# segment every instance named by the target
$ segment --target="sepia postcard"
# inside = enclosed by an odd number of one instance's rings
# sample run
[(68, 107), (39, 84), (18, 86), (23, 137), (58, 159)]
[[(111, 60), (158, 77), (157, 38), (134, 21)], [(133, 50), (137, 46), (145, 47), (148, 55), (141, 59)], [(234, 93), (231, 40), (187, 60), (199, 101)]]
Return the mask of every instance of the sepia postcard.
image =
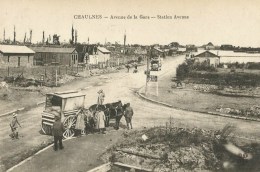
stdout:
[(195, 172), (205, 171), (214, 172), (260, 172), (260, 39), (260, 0), (196, 0), (76, 0), (1, 0), (0, 23), (0, 172), (148, 172)]

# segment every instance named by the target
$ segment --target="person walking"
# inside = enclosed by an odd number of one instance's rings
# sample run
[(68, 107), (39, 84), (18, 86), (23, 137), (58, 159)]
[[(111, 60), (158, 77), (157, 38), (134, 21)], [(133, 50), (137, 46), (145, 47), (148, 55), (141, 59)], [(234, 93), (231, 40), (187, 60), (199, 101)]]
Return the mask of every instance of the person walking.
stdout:
[(102, 89), (98, 91), (98, 99), (97, 104), (99, 105), (103, 105), (104, 100), (105, 96), (105, 94), (103, 90)]
[(59, 149), (63, 149), (64, 148), (62, 143), (63, 133), (65, 130), (65, 129), (61, 121), (60, 116), (55, 116), (55, 121), (53, 125), (52, 132), (53, 130), (54, 142), (54, 150), (57, 151), (58, 149), (58, 141), (59, 143)]
[(106, 118), (104, 112), (100, 110), (102, 109), (100, 108), (98, 108), (98, 110), (95, 115), (96, 121), (96, 126), (95, 126), (98, 131), (99, 129), (99, 133), (103, 132), (101, 133), (105, 134), (105, 122)]
[(130, 103), (127, 103), (127, 106), (124, 112), (125, 119), (127, 124), (127, 129), (129, 129), (129, 124), (131, 126), (131, 130), (133, 128), (132, 125), (132, 118), (134, 113), (132, 107), (130, 107)]
[(130, 65), (128, 64), (126, 64), (127, 71), (129, 74)]
[(18, 126), (22, 127), (21, 126), (19, 122), (18, 123), (17, 114), (15, 113), (13, 113), (13, 118), (10, 124), (11, 129), (12, 133), (11, 135), (10, 135), (12, 139), (19, 139), (18, 134)]

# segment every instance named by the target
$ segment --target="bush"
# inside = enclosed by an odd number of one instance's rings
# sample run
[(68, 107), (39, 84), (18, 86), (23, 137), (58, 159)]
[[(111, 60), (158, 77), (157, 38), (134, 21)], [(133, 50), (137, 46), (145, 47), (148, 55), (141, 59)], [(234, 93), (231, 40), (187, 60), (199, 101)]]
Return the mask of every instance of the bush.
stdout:
[(260, 70), (260, 63), (248, 62), (247, 64), (247, 68), (250, 69), (255, 69)]
[(194, 60), (192, 59), (187, 59), (186, 61), (178, 66), (176, 70), (176, 75), (177, 79), (183, 80), (184, 79), (187, 77), (188, 77), (189, 74), (193, 69)]

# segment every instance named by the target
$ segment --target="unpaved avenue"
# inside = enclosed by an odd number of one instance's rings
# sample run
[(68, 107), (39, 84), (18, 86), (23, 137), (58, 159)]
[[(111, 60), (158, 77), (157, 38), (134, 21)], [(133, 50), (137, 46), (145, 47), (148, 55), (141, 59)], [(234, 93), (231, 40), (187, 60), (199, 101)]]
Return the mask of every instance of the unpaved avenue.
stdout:
[[(237, 128), (235, 132), (241, 136), (260, 138), (260, 123), (240, 120), (209, 115), (173, 109), (145, 101), (136, 96), (135, 91), (145, 84), (145, 76), (142, 70), (139, 73), (135, 74), (131, 73), (117, 74), (118, 77), (113, 77), (113, 80), (108, 80), (101, 86), (93, 87), (83, 91), (87, 94), (86, 107), (97, 102), (96, 101), (97, 91), (101, 88), (103, 88), (106, 94), (105, 102), (111, 102), (121, 100), (125, 103), (130, 102), (135, 112), (133, 120), (133, 126), (136, 128), (157, 126), (160, 125), (164, 125), (170, 116), (172, 116), (177, 126), (188, 127), (198, 127), (206, 129), (220, 129), (228, 123), (234, 124)], [(35, 168), (39, 171), (44, 171), (48, 166), (48, 171), (66, 171), (73, 166), (74, 171), (82, 170), (82, 165), (87, 166), (84, 168), (88, 169), (86, 162), (82, 163), (82, 161), (73, 161), (73, 164), (69, 163), (69, 156), (74, 158), (75, 160), (82, 157), (81, 150), (82, 149), (86, 150), (84, 142), (92, 142), (87, 136), (80, 139), (69, 140), (65, 144), (67, 150), (71, 146), (76, 147), (78, 151), (74, 151), (69, 154), (58, 153), (48, 150), (48, 153), (42, 153), (36, 156), (30, 161), (14, 169), (14, 171), (25, 171), (29, 169)], [(33, 135), (38, 139), (46, 139), (49, 137), (38, 134), (38, 130), (40, 129), (40, 119), (41, 121), (40, 112), (43, 107), (39, 107), (28, 112), (22, 117), (24, 122), (23, 126), (31, 126), (30, 130), (26, 129), (22, 129), (24, 137), (20, 140), (27, 140), (23, 146), (34, 146), (34, 138), (30, 137), (30, 133), (34, 133)], [(165, 76), (173, 74), (178, 63), (182, 62), (184, 57), (175, 57), (174, 60), (169, 60), (166, 65), (164, 62), (162, 72)], [(52, 158), (57, 156), (60, 158), (59, 164), (59, 168), (53, 166)], [(12, 142), (5, 139), (0, 139), (5, 143), (9, 142), (11, 148), (13, 143), (14, 145), (20, 141)], [(98, 154), (104, 150), (92, 150), (90, 147), (89, 151), (94, 151)], [(9, 146), (1, 144), (1, 148), (9, 148)], [(124, 118), (121, 123), (125, 124)], [(86, 157), (89, 155), (86, 151)], [(24, 124), (26, 120), (28, 124)], [(96, 142), (97, 146), (100, 142)]]

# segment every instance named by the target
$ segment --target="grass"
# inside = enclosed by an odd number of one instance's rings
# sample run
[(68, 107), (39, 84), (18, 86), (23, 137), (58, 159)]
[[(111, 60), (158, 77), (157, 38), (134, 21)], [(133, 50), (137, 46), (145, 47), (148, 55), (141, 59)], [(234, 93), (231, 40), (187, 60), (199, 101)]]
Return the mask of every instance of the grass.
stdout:
[[(191, 129), (174, 127), (174, 125), (155, 127), (149, 129), (132, 131), (124, 133), (124, 139), (118, 143), (104, 155), (112, 162), (118, 161), (127, 164), (152, 169), (155, 171), (187, 171), (201, 171), (205, 170), (210, 171), (256, 171), (260, 168), (258, 161), (259, 155), (260, 145), (256, 143), (245, 143), (237, 147), (239, 147), (248, 153), (253, 154), (254, 159), (248, 161), (231, 154), (222, 146), (229, 141), (236, 145), (240, 143), (229, 137), (234, 128), (229, 125), (226, 126), (221, 130), (214, 131), (210, 130), (205, 130), (198, 128)], [(129, 150), (130, 153), (115, 151), (119, 149)], [(144, 133), (149, 138), (144, 141), (141, 138)], [(159, 159), (149, 158), (149, 155), (157, 156), (161, 157)], [(231, 165), (224, 170), (223, 164)], [(146, 154), (146, 157), (140, 156), (140, 154)]]
[(172, 77), (168, 76), (163, 78), (159, 81), (159, 95), (158, 97), (151, 94), (147, 96), (149, 97), (160, 102), (164, 102), (171, 105), (175, 108), (177, 108), (181, 109), (202, 112), (215, 112), (218, 107), (228, 108), (241, 109), (247, 109), (255, 105), (259, 105), (259, 102), (260, 98), (240, 97), (230, 97), (218, 95), (211, 93), (202, 92), (196, 91), (191, 88), (190, 89), (188, 85), (187, 84), (185, 89), (170, 88), (173, 83), (171, 82), (171, 78)]

